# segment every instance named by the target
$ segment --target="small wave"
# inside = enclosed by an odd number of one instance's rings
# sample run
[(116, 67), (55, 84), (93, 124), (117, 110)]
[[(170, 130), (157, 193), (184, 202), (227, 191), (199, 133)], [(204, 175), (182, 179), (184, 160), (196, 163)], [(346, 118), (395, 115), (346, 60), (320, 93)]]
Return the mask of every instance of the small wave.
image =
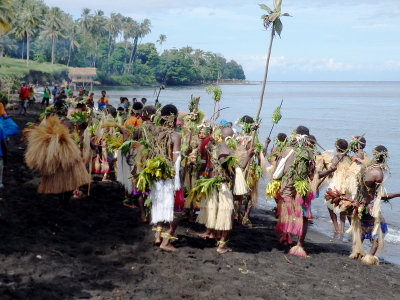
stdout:
[(393, 229), (389, 228), (388, 232), (385, 236), (385, 241), (390, 243), (399, 244), (400, 244), (400, 231)]

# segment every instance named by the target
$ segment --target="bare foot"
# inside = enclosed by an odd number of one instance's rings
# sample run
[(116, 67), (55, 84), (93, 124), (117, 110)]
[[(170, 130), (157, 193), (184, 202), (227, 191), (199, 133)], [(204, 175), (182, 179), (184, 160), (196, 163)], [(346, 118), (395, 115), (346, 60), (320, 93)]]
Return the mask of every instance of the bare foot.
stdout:
[(177, 250), (175, 247), (170, 244), (165, 244), (167, 245), (161, 244), (160, 247), (160, 249), (167, 251), (174, 252)]
[(131, 203), (125, 203), (127, 202), (123, 203), (123, 205), (129, 207), (133, 209), (137, 209), (138, 207)]
[(210, 233), (206, 232), (202, 233), (198, 233), (197, 236), (199, 236), (201, 238), (206, 239), (210, 237)]
[(162, 239), (160, 233), (157, 233), (155, 237), (155, 242), (153, 242), (157, 245), (161, 244), (162, 243)]
[(216, 249), (217, 253), (223, 254), (234, 251), (230, 248), (223, 246), (225, 247), (219, 247)]

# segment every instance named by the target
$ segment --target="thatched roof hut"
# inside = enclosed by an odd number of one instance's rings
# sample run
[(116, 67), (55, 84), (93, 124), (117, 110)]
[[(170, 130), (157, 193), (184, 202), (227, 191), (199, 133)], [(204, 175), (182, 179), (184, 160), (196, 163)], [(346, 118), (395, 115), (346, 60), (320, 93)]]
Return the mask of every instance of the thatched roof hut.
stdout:
[(96, 68), (71, 68), (73, 67), (69, 68), (69, 75), (68, 75), (71, 81), (72, 84), (73, 82), (76, 86), (76, 83), (80, 83), (84, 86), (89, 83), (92, 85), (93, 83), (93, 78), (96, 77)]

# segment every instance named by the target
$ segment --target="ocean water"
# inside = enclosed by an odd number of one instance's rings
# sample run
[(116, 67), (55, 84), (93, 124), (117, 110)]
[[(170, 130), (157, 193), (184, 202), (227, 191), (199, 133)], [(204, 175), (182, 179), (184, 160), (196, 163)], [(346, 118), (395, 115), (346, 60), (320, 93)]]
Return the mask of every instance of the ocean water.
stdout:
[[(399, 127), (400, 101), (400, 82), (267, 82), (261, 114), (262, 124), (260, 128), (261, 139), (267, 138), (272, 126), (270, 117), (283, 98), (282, 119), (274, 128), (271, 138), (280, 132), (289, 133), (299, 125), (307, 126), (320, 144), (324, 149), (334, 149), (334, 143), (337, 138), (343, 138), (349, 140), (352, 136), (365, 134), (366, 142), (366, 152), (372, 157), (371, 150), (375, 145), (383, 145), (387, 147), (390, 153), (389, 165), (390, 169), (385, 185), (388, 192), (400, 192), (400, 131)], [(258, 107), (261, 85), (221, 85), (223, 93), (219, 108), (227, 108), (221, 111), (220, 119), (234, 122), (244, 115), (255, 116)], [(169, 87), (161, 91), (159, 99), (162, 104), (173, 103), (180, 110), (188, 111), (187, 105), (191, 95), (200, 96), (200, 109), (204, 110), (208, 117), (212, 114), (214, 103), (210, 96), (205, 91), (205, 86), (191, 86), (189, 87)], [(386, 244), (386, 250), (382, 258), (400, 265), (400, 258), (397, 254), (400, 249), (400, 198), (395, 198), (388, 204), (382, 204), (382, 212), (389, 226), (389, 231), (385, 238)], [(144, 97), (148, 99), (148, 104), (154, 104), (156, 88), (146, 87), (114, 87), (106, 88), (111, 104), (117, 104), (121, 96), (140, 99)], [(331, 235), (330, 230), (334, 229), (323, 201), (323, 190), (321, 197), (313, 201), (314, 227), (327, 235)], [(266, 201), (263, 195), (266, 181), (260, 185), (260, 193), (259, 206), (268, 209), (273, 208), (274, 204)], [(333, 242), (349, 243), (349, 238), (347, 234), (342, 238), (332, 236)], [(100, 89), (95, 91), (95, 99), (100, 96)], [(365, 241), (365, 246), (369, 248), (369, 242)]]

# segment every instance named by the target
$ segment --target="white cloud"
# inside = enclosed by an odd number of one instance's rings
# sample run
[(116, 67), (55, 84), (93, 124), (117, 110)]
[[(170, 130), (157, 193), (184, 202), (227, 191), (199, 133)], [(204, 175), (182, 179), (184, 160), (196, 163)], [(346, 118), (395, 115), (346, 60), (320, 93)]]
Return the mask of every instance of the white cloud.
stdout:
[(371, 25), (366, 25), (352, 26), (353, 29), (369, 30), (380, 29), (387, 29), (396, 27), (394, 25), (386, 24), (373, 24)]

